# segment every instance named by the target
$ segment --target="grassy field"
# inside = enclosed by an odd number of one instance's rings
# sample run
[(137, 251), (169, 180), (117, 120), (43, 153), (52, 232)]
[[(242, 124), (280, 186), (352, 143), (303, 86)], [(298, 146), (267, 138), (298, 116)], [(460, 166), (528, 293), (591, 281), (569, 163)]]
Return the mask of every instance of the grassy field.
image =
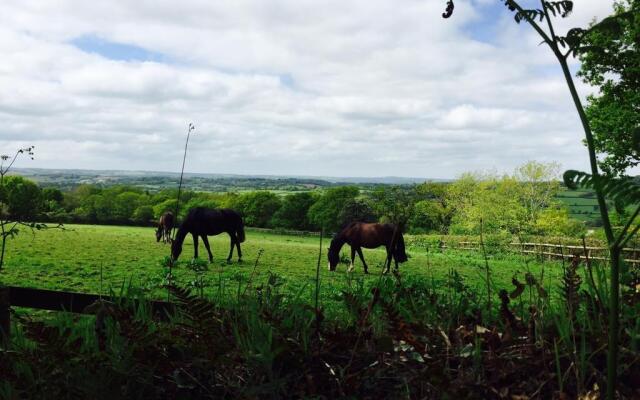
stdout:
[[(123, 284), (143, 289), (150, 296), (161, 297), (166, 294), (160, 287), (165, 276), (163, 261), (169, 254), (169, 246), (155, 241), (154, 228), (78, 225), (68, 225), (65, 230), (48, 230), (31, 234), (23, 230), (18, 237), (9, 241), (5, 267), (0, 273), (0, 283), (20, 286), (96, 293), (100, 291), (107, 294), (110, 288), (118, 292)], [(204, 274), (205, 291), (232, 299), (245, 289), (250, 281), (252, 287), (258, 287), (273, 273), (280, 279), (283, 291), (312, 303), (315, 289), (315, 272), (318, 258), (319, 238), (278, 235), (269, 233), (247, 231), (247, 241), (242, 245), (244, 263), (238, 264), (235, 257), (231, 265), (224, 262), (229, 248), (229, 238), (225, 235), (210, 238), (215, 260)], [(443, 285), (451, 268), (464, 277), (467, 285), (483, 287), (484, 261), (477, 253), (452, 252), (434, 253), (408, 248), (410, 260), (401, 266), (402, 275), (432, 280), (438, 285)], [(385, 256), (383, 250), (363, 250), (372, 274), (365, 276), (359, 260), (353, 273), (346, 273), (347, 265), (341, 264), (336, 272), (327, 271), (326, 252), (328, 240), (324, 239), (320, 272), (322, 305), (330, 309), (333, 302), (341, 301), (341, 290), (348, 285), (361, 285), (364, 289), (378, 279)], [(489, 260), (495, 287), (511, 290), (511, 277), (517, 273), (522, 281), (527, 270), (540, 277), (544, 268), (544, 284), (552, 293), (558, 284), (561, 271), (560, 264), (553, 262), (541, 264), (536, 261), (513, 256)], [(179, 264), (173, 271), (179, 283), (188, 284), (196, 279), (196, 273), (186, 265), (193, 255), (192, 241), (188, 237)], [(342, 253), (346, 257), (349, 249), (345, 247)], [(201, 257), (205, 250), (200, 243)]]
[(566, 190), (562, 191), (558, 194), (557, 199), (566, 204), (569, 208), (570, 217), (590, 223), (595, 223), (600, 220), (600, 215), (597, 200), (595, 197), (595, 193), (589, 190), (579, 189), (575, 190)]

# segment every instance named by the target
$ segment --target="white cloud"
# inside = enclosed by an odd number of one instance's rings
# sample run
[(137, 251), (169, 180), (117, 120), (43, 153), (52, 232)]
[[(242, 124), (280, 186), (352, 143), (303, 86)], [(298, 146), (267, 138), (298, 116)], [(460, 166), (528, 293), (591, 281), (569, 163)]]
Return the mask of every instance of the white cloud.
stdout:
[[(527, 26), (516, 25), (505, 7), (492, 7), (488, 0), (457, 1), (453, 18), (442, 20), (445, 0), (370, 1), (324, 1), (298, 0), (213, 2), (205, 0), (161, 1), (85, 1), (5, 0), (0, 18), (0, 118), (0, 147), (10, 150), (20, 144), (37, 144), (36, 160), (21, 166), (122, 169), (177, 170), (188, 121), (197, 124), (187, 165), (190, 171), (217, 172), (369, 176), (386, 175), (452, 177), (466, 170), (491, 168), (510, 169), (527, 159), (558, 160), (568, 167), (584, 168), (586, 164), (580, 125), (558, 66), (550, 52)], [(161, 62), (115, 60), (77, 48), (71, 41), (80, 37), (99, 37), (106, 41), (135, 46), (164, 56)], [(574, 14), (558, 26), (562, 30), (608, 15), (612, 6), (605, 1), (576, 1)], [(488, 41), (478, 32), (501, 31), (495, 40)], [(590, 89), (580, 84), (583, 95)]]

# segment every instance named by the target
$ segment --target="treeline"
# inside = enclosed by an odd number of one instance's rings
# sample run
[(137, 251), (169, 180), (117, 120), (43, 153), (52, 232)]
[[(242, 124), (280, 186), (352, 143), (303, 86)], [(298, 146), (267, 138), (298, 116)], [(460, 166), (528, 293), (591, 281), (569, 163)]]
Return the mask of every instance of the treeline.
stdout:
[[(502, 233), (510, 235), (526, 234), (575, 236), (584, 233), (584, 223), (570, 218), (567, 206), (556, 199), (561, 184), (553, 178), (557, 175), (557, 165), (528, 162), (510, 175), (482, 174), (465, 174), (451, 183), (426, 183), (409, 186), (380, 186), (366, 192), (355, 186), (344, 186), (280, 195), (264, 190), (236, 193), (219, 193), (183, 191), (181, 195), (180, 218), (192, 207), (231, 208), (241, 212), (247, 226), (270, 228), (335, 231), (349, 221), (401, 221), (408, 232), (454, 234)], [(153, 193), (135, 186), (122, 185), (107, 187), (92, 185), (81, 185), (67, 192), (52, 188), (42, 189), (35, 183), (19, 176), (7, 177), (4, 186), (6, 211), (26, 219), (103, 224), (153, 224), (163, 212), (176, 210), (177, 190), (167, 189)]]

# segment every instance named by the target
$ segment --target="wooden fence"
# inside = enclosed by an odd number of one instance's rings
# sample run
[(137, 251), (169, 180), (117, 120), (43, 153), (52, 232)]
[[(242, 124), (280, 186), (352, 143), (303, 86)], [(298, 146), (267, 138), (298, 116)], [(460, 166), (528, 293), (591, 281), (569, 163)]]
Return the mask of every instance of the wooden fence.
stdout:
[(252, 232), (261, 232), (265, 233), (286, 235), (293, 236), (300, 236), (319, 237), (321, 232), (309, 231), (304, 231), (281, 229), (262, 228), (252, 227), (245, 227), (246, 230)]
[[(605, 247), (569, 245), (562, 244), (542, 243), (529, 242), (521, 243), (513, 242), (508, 245), (510, 252), (538, 257), (543, 260), (556, 260), (564, 258), (569, 259), (576, 255), (593, 260), (604, 261), (609, 259), (608, 255), (610, 251)], [(465, 241), (461, 241), (456, 244), (446, 244), (441, 248), (475, 251), (481, 251), (481, 247), (479, 242)], [(623, 259), (628, 263), (634, 265), (640, 264), (640, 248), (624, 248), (622, 251)]]
[[(141, 304), (141, 300), (135, 300), (81, 293), (28, 288), (12, 286), (0, 287), (0, 334), (3, 340), (7, 338), (10, 331), (10, 306), (45, 310), (60, 311), (84, 314), (93, 314), (94, 312), (89, 310), (90, 306), (101, 300), (115, 303), (125, 299), (133, 308)], [(165, 318), (176, 308), (173, 303), (162, 301), (144, 301), (149, 308), (153, 316), (160, 319)]]

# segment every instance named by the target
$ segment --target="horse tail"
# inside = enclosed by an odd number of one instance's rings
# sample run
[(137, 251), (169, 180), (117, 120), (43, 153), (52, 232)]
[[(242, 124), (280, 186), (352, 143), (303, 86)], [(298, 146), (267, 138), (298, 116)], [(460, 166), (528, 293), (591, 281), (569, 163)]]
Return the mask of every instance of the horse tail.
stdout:
[(405, 249), (405, 244), (403, 236), (401, 232), (398, 232), (398, 237), (396, 245), (395, 254), (396, 260), (401, 263), (406, 262), (408, 259)]
[(240, 216), (239, 221), (239, 226), (238, 226), (236, 234), (239, 241), (241, 243), (245, 241), (245, 237), (244, 224), (242, 219)]

